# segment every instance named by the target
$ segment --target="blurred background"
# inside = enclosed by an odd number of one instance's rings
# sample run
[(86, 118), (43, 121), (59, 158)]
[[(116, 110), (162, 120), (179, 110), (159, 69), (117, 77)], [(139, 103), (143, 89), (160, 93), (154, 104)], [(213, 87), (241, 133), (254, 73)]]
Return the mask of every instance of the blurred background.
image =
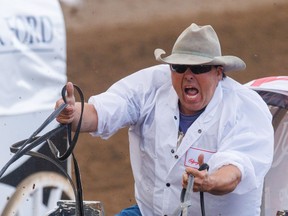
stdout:
[[(220, 0), (216, 1), (210, 0), (184, 0), (180, 1), (172, 0), (124, 0), (120, 1), (106, 0), (63, 0), (62, 7), (66, 24), (67, 36), (67, 73), (68, 79), (81, 87), (87, 100), (92, 95), (104, 91), (115, 81), (142, 68), (157, 64), (153, 54), (155, 48), (162, 48), (169, 51), (180, 33), (193, 22), (202, 25), (210, 24), (214, 27), (220, 40), (223, 55), (237, 55), (247, 63), (247, 70), (240, 72), (234, 72), (227, 74), (241, 83), (245, 83), (254, 79), (268, 76), (283, 75), (288, 75), (288, 27), (287, 23), (288, 17), (288, 0), (246, 0), (238, 1)], [(81, 134), (75, 154), (78, 159), (81, 173), (85, 200), (99, 200), (103, 202), (107, 215), (113, 215), (122, 209), (135, 203), (133, 185), (133, 178), (130, 165), (127, 134), (127, 130), (123, 129), (108, 140), (102, 140), (98, 138), (93, 138), (88, 134)]]

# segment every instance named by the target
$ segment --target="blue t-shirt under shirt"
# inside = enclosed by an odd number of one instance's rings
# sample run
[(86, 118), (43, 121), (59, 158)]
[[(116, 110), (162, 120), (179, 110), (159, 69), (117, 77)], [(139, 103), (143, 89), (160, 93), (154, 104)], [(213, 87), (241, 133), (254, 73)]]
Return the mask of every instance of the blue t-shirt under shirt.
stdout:
[(180, 112), (180, 118), (179, 131), (185, 134), (188, 129), (197, 118), (202, 114), (205, 109), (202, 109), (202, 110), (193, 115), (185, 115)]

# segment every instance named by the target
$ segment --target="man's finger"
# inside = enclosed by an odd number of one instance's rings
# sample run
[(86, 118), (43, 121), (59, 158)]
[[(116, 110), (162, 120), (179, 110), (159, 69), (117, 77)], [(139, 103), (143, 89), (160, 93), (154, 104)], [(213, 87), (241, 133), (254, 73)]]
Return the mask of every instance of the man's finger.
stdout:
[(72, 82), (68, 82), (66, 86), (67, 95), (68, 99), (70, 97), (74, 97), (74, 87)]
[(198, 157), (198, 162), (200, 166), (204, 163), (204, 155), (202, 154), (201, 153)]

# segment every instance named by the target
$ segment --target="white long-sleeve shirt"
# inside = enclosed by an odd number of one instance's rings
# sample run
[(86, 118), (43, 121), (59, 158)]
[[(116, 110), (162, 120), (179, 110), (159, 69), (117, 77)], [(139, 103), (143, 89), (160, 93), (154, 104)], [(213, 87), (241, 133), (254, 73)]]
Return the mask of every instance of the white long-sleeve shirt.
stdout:
[[(135, 196), (143, 216), (162, 215), (171, 215), (180, 204), (181, 180), (186, 166), (196, 167), (197, 158), (200, 153), (204, 153), (206, 162), (210, 167), (209, 172), (212, 173), (222, 166), (228, 164), (232, 164), (238, 167), (243, 175), (241, 181), (234, 191), (226, 195), (218, 196), (205, 193), (205, 205), (206, 215), (212, 216), (216, 215), (227, 216), (255, 216), (260, 215), (260, 207), (264, 177), (269, 169), (273, 158), (273, 128), (271, 122), (272, 118), (269, 109), (257, 93), (245, 87), (228, 77), (221, 81), (216, 89), (212, 99), (205, 110), (186, 132), (180, 146), (176, 149), (179, 123), (178, 97), (172, 86), (169, 65), (158, 65), (137, 72), (119, 81), (109, 88), (107, 92), (90, 98), (88, 102), (93, 104), (97, 110), (99, 119), (97, 131), (91, 135), (107, 138), (116, 132), (121, 127), (129, 126), (130, 157), (135, 181)], [(189, 209), (189, 215), (201, 216), (199, 193), (192, 193), (192, 205)]]

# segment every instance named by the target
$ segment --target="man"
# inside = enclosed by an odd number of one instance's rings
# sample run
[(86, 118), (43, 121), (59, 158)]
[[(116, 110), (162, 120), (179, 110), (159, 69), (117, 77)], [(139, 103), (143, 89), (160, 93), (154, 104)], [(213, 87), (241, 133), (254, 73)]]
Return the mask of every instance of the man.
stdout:
[[(130, 127), (129, 134), (131, 164), (135, 181), (135, 196), (138, 204), (122, 211), (119, 215), (171, 215), (180, 204), (180, 199), (182, 175), (185, 171), (195, 176), (194, 192), (205, 191), (205, 205), (207, 215), (252, 216), (260, 215), (260, 209), (262, 190), (264, 178), (271, 165), (273, 154), (273, 129), (271, 123), (271, 115), (267, 106), (258, 95), (225, 75), (226, 72), (245, 69), (245, 64), (240, 58), (233, 56), (222, 56), (219, 40), (215, 32), (211, 26), (199, 26), (193, 23), (179, 36), (174, 45), (171, 55), (162, 58), (163, 50), (157, 48), (154, 53), (157, 60), (166, 64), (159, 65), (141, 70), (115, 83), (106, 92), (91, 97), (85, 105), (82, 130), (103, 138), (108, 138), (122, 127)], [(67, 83), (67, 99), (69, 106), (58, 116), (58, 121), (62, 123), (71, 123), (75, 126), (79, 119), (79, 103), (75, 103), (72, 83)], [(193, 193), (191, 199), (192, 204), (189, 209), (189, 215), (201, 215), (199, 193)], [(205, 162), (210, 166), (210, 170), (198, 171), (199, 165)], [(184, 187), (187, 183), (187, 173), (183, 177)], [(55, 107), (60, 105), (64, 101), (58, 100)]]

